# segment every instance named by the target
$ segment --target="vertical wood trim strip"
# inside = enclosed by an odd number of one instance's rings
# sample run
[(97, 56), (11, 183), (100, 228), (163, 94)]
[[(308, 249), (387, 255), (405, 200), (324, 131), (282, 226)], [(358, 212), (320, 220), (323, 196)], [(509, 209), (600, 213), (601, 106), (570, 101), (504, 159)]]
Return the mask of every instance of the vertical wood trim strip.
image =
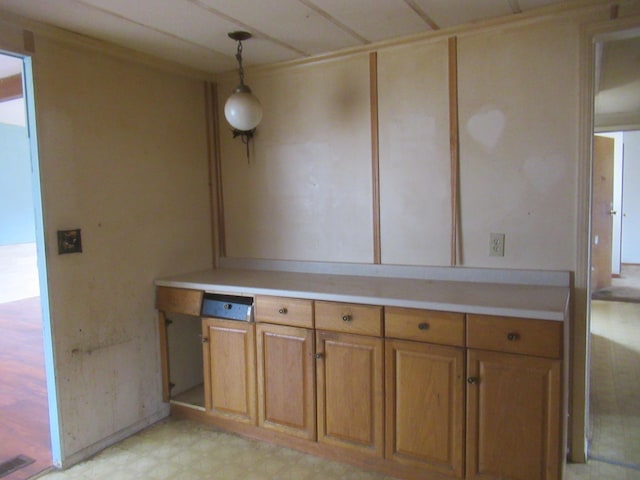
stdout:
[(618, 19), (619, 15), (619, 4), (613, 4), (615, 5), (611, 5), (610, 12), (610, 18), (611, 20), (615, 20)]
[(377, 52), (371, 52), (369, 55), (370, 79), (370, 97), (371, 119), (371, 143), (372, 165), (372, 190), (373, 212), (373, 260), (374, 264), (381, 264), (381, 244), (380, 221), (380, 186), (379, 163), (379, 130), (378, 107), (378, 88), (377, 65)]
[(451, 205), (451, 266), (456, 266), (459, 260), (458, 249), (459, 221), (459, 206), (458, 202), (459, 196), (459, 129), (458, 106), (457, 50), (457, 37), (450, 37), (448, 42), (449, 72), (449, 103), (450, 137)]
[(211, 83), (204, 81), (205, 109), (206, 134), (207, 152), (208, 177), (210, 217), (212, 261), (212, 267), (216, 269), (218, 256), (217, 243), (217, 211), (216, 176), (217, 178), (214, 151), (215, 147), (214, 142), (214, 124), (213, 119), (215, 112), (213, 103), (214, 87)]
[(24, 50), (27, 52), (31, 53), (35, 53), (35, 43), (34, 34), (32, 31), (28, 30), (24, 30), (23, 33), (23, 42)]
[(160, 353), (162, 384), (162, 397), (164, 402), (169, 402), (171, 393), (170, 390), (170, 380), (169, 361), (168, 344), (166, 320), (165, 315), (163, 311), (159, 311), (158, 314), (159, 339), (160, 349)]
[(212, 238), (214, 257), (214, 267), (218, 266), (220, 257), (226, 257), (226, 236), (225, 231), (221, 160), (220, 141), (220, 123), (218, 111), (218, 91), (216, 83), (209, 83), (210, 99), (208, 103), (210, 105), (211, 125), (210, 133), (211, 139), (209, 143), (210, 147), (211, 181), (212, 223)]

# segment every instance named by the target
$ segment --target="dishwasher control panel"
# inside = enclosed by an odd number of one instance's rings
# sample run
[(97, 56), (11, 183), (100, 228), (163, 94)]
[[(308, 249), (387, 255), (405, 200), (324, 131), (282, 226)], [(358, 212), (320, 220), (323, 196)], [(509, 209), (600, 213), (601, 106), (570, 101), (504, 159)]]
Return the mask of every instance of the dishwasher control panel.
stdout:
[(203, 297), (201, 313), (201, 317), (211, 317), (249, 322), (253, 321), (252, 309), (253, 303), (253, 298), (238, 296), (209, 293), (205, 293)]

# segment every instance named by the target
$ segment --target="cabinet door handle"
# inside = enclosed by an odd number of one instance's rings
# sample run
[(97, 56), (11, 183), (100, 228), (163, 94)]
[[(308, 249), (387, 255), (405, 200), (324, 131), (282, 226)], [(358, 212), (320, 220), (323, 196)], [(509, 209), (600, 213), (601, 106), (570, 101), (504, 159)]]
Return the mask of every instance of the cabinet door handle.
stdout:
[(510, 332), (509, 334), (508, 332), (507, 339), (510, 341), (515, 341), (519, 339), (519, 334), (515, 332)]
[(347, 314), (342, 316), (342, 320), (345, 322), (350, 322), (352, 320), (352, 316)]
[(467, 382), (471, 385), (477, 384), (478, 382), (478, 378), (476, 377), (468, 377)]
[(321, 359), (323, 358), (323, 354), (321, 353), (317, 353), (314, 355), (315, 359)]
[(201, 337), (201, 341), (204, 345), (204, 343), (208, 343), (208, 339), (209, 340), (207, 337)]
[(280, 314), (287, 314), (288, 311), (286, 307), (283, 307), (278, 310), (279, 315)]
[(422, 323), (418, 324), (418, 328), (421, 330), (425, 330), (429, 329), (429, 324), (425, 322), (426, 323)]

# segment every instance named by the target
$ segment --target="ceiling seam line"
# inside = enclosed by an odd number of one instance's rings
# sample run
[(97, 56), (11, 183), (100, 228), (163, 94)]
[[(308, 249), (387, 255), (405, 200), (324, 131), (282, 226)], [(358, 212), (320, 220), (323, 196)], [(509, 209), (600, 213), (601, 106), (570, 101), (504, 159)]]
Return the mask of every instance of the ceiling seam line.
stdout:
[(436, 22), (424, 11), (416, 4), (414, 0), (404, 0), (407, 5), (433, 30), (440, 30), (440, 28)]
[(209, 13), (216, 15), (226, 20), (236, 24), (250, 32), (254, 38), (262, 38), (305, 57), (311, 57), (310, 53), (295, 47), (287, 43), (269, 35), (225, 13), (206, 4), (199, 0), (187, 0), (188, 2), (193, 4)]
[(192, 41), (171, 33), (134, 20), (112, 11), (101, 8), (91, 4), (87, 3), (82, 0), (72, 0), (86, 7), (92, 9), (119, 19), (134, 25), (145, 28), (149, 30), (193, 46), (228, 57), (231, 56), (226, 53)]
[(329, 13), (308, 0), (298, 0), (298, 1), (318, 14), (330, 22), (362, 43), (366, 45), (371, 43), (371, 40), (364, 37), (346, 25), (341, 22), (336, 18)]

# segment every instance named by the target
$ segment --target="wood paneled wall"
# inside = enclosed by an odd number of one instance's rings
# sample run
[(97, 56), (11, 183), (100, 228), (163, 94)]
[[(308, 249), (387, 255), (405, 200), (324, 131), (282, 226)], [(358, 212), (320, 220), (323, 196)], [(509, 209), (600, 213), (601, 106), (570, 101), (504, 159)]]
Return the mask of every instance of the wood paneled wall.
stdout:
[[(234, 85), (235, 79), (221, 81), (218, 89), (221, 175), (226, 257), (438, 266), (456, 265), (505, 268), (574, 269), (576, 260), (576, 230), (579, 18), (549, 17), (520, 24), (508, 24), (388, 46), (369, 54), (352, 54), (304, 64), (249, 71), (246, 80), (263, 103), (265, 113), (248, 163), (240, 140), (232, 140), (221, 110)], [(505, 257), (489, 257), (489, 237), (491, 233), (505, 233)]]

